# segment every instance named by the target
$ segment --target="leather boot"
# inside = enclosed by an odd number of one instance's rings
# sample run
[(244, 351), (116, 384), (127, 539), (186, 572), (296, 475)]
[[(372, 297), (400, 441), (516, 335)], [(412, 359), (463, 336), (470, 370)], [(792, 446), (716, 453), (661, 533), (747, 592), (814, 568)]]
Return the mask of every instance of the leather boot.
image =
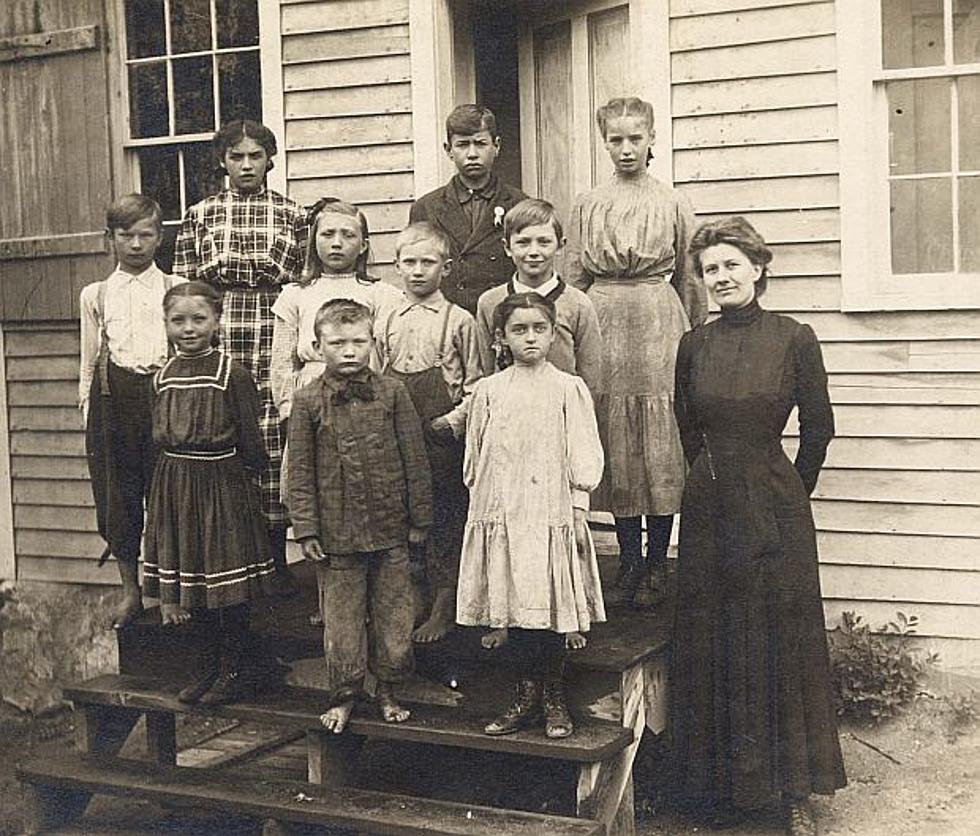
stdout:
[(573, 734), (573, 723), (566, 705), (562, 681), (558, 679), (545, 682), (543, 690), (543, 708), (545, 723), (545, 733), (548, 738), (563, 738)]
[(510, 734), (527, 727), (539, 721), (541, 716), (541, 687), (539, 683), (528, 680), (519, 680), (516, 687), (516, 697), (514, 703), (501, 715), (493, 720), (484, 727), (485, 733), (492, 736)]

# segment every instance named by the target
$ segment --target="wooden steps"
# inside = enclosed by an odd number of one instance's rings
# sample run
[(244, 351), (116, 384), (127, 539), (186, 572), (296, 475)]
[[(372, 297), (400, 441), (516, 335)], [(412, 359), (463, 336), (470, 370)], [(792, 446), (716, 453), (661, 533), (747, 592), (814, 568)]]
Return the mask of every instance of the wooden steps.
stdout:
[(60, 823), (64, 813), (95, 792), (139, 798), (155, 802), (285, 822), (354, 828), (366, 833), (411, 835), (420, 834), (483, 836), (552, 836), (599, 836), (605, 828), (595, 820), (499, 809), (344, 787), (324, 787), (303, 782), (251, 779), (208, 768), (176, 768), (141, 762), (74, 753), (31, 763), (18, 768), (18, 776), (44, 804), (34, 804), (41, 814), (33, 829), (37, 832)]
[[(426, 705), (413, 705), (411, 718), (405, 723), (392, 724), (357, 710), (348, 725), (349, 733), (364, 737), (508, 753), (580, 763), (597, 763), (613, 757), (633, 741), (633, 731), (613, 722), (586, 718), (577, 720), (575, 733), (569, 738), (554, 740), (546, 738), (541, 730), (522, 731), (512, 735), (492, 737), (482, 733), (485, 719), (460, 709)], [(325, 708), (321, 691), (289, 687), (271, 694), (225, 706), (207, 708), (182, 704), (175, 698), (180, 684), (124, 675), (105, 675), (65, 689), (65, 697), (76, 704), (123, 708), (164, 714), (198, 713), (315, 731), (320, 730), (319, 716)]]

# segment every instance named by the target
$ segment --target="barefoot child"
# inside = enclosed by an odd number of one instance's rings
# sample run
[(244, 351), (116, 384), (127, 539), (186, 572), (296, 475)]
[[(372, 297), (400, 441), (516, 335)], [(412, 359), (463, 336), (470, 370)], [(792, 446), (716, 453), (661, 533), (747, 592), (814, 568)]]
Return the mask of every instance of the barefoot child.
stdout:
[(451, 271), (450, 243), (444, 231), (424, 221), (409, 225), (396, 239), (396, 267), (405, 287), (403, 301), (385, 317), (376, 321), (376, 337), (385, 373), (403, 381), (420, 416), (434, 485), (432, 526), (425, 549), (425, 575), (432, 601), (426, 620), (413, 633), (413, 641), (425, 643), (441, 640), (455, 625), (456, 586), (463, 529), (466, 519), (468, 495), (462, 480), (463, 447), (459, 440), (465, 432), (465, 401), (481, 375), (473, 317), (469, 312), (444, 298), (439, 286)]
[(128, 625), (142, 608), (137, 569), (144, 524), (144, 501), (148, 497), (156, 456), (152, 436), (150, 408), (152, 377), (168, 358), (167, 334), (159, 312), (167, 289), (184, 279), (164, 274), (153, 261), (162, 237), (162, 212), (156, 201), (137, 193), (118, 198), (107, 210), (107, 230), (118, 260), (117, 268), (106, 280), (85, 286), (80, 295), (81, 353), (78, 402), (86, 423), (86, 449), (99, 531), (107, 545), (103, 558), (115, 556), (123, 588), (123, 600), (110, 616), (110, 625), (117, 630)]
[(351, 300), (334, 298), (323, 305), (315, 318), (316, 347), (325, 372), (317, 379), (295, 393), (289, 427), (290, 464), (288, 494), (294, 532), (305, 557), (315, 563), (324, 628), (324, 648), (331, 707), (320, 719), (327, 730), (343, 732), (357, 697), (372, 690), (372, 679), (377, 681), (375, 697), (384, 721), (403, 722), (410, 714), (395, 701), (392, 686), (408, 677), (414, 665), (411, 637), (413, 614), (408, 545), (422, 543), (432, 520), (431, 484), (420, 419), (402, 382), (373, 373), (367, 364), (374, 349), (372, 312), (367, 306)]
[(545, 359), (555, 337), (555, 305), (536, 293), (510, 295), (496, 308), (496, 331), (512, 353), (514, 365), (479, 382), (472, 397), (467, 428), (464, 480), (471, 493), (461, 561), (457, 600), (457, 622), (466, 625), (488, 625), (495, 630), (483, 639), (486, 646), (508, 643), (518, 678), (516, 702), (484, 728), (488, 735), (510, 734), (540, 719), (543, 710), (546, 736), (565, 737), (572, 733), (572, 722), (564, 702), (562, 679), (565, 642), (562, 636), (587, 631), (592, 622), (605, 620), (597, 563), (586, 521), (589, 493), (601, 480), (603, 458), (590, 395), (582, 379), (557, 369)]
[(242, 695), (241, 668), (248, 625), (250, 599), (274, 588), (274, 566), (270, 553), (258, 478), (268, 460), (259, 426), (260, 402), (257, 388), (247, 370), (214, 346), (222, 310), (221, 294), (206, 283), (195, 281), (174, 286), (162, 300), (168, 337), (178, 352), (154, 377), (153, 437), (161, 451), (154, 474), (149, 506), (144, 573), (147, 594), (160, 599), (163, 625), (180, 624), (193, 618), (211, 625), (212, 654), (202, 679), (182, 689), (177, 698), (186, 703), (219, 704), (234, 701)]

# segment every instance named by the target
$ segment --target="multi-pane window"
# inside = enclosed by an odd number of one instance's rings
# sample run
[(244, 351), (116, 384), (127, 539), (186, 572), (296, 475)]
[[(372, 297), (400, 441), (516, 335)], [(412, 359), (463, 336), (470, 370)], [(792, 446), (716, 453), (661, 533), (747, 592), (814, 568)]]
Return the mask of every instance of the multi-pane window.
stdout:
[(126, 145), (132, 159), (139, 190), (157, 200), (163, 208), (167, 237), (158, 259), (163, 267), (169, 267), (176, 227), (185, 209), (221, 186), (209, 143), (216, 129), (225, 122), (239, 118), (262, 119), (258, 0), (124, 0), (129, 132)]
[(891, 272), (895, 274), (980, 273), (980, 0), (881, 0), (882, 61), (874, 82), (888, 100), (888, 172)]

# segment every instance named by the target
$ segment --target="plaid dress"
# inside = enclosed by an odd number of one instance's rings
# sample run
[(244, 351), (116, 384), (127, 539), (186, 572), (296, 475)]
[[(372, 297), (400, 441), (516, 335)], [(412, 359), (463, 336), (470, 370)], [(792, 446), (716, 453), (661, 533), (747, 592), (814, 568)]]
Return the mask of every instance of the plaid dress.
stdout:
[(187, 210), (176, 243), (173, 272), (190, 280), (205, 281), (225, 293), (220, 336), (222, 349), (250, 372), (259, 391), (261, 406), (258, 422), (270, 461), (260, 478), (264, 511), (269, 526), (285, 525), (288, 519), (280, 495), (280, 471), (285, 438), (281, 421), (272, 396), (270, 370), (274, 316), (271, 310), (282, 285), (297, 280), (304, 260), (307, 228), (304, 212), (296, 203), (269, 189), (249, 195), (228, 189), (201, 201)]

